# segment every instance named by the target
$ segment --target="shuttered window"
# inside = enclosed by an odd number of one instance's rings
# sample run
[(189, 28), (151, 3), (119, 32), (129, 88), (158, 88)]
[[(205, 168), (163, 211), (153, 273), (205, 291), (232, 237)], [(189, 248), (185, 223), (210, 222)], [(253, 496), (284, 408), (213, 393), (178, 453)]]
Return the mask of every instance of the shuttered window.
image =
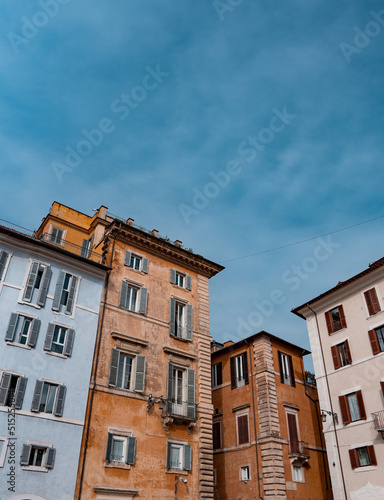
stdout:
[(19, 375), (16, 375), (5, 372), (4, 371), (1, 378), (0, 387), (0, 406), (13, 406), (17, 409), (21, 409), (23, 401), (27, 383), (27, 378)]
[(282, 352), (278, 350), (278, 357), (280, 377), (281, 382), (285, 384), (290, 385), (294, 387), (296, 386), (294, 372), (293, 367), (292, 356)]
[(63, 327), (63, 326), (50, 323), (48, 326), (47, 332), (44, 344), (44, 350), (54, 353), (61, 354), (68, 357), (71, 356), (74, 344), (75, 332), (72, 328)]
[(192, 305), (180, 302), (173, 298), (170, 298), (170, 324), (169, 331), (172, 336), (186, 340), (191, 341), (193, 340), (193, 309)]
[(249, 436), (248, 419), (248, 415), (239, 415), (241, 416), (237, 416), (238, 438), (238, 443), (239, 445), (249, 443)]
[(373, 288), (363, 293), (364, 294), (369, 314), (371, 316), (381, 311), (380, 303), (379, 302), (375, 288)]
[(132, 436), (125, 435), (112, 432), (109, 432), (107, 440), (106, 457), (105, 456), (106, 462), (114, 463), (125, 463), (129, 465), (134, 465), (135, 461), (136, 449), (136, 438)]
[(119, 306), (131, 311), (135, 312), (139, 312), (141, 314), (146, 314), (147, 308), (147, 299), (148, 293), (147, 288), (143, 287), (139, 287), (132, 284), (124, 280), (123, 280), (121, 284), (120, 296), (119, 301)]
[(222, 384), (222, 361), (218, 363), (214, 364), (211, 369), (212, 384), (212, 388), (216, 387)]
[(347, 327), (346, 320), (342, 304), (330, 310), (325, 313), (325, 317), (328, 331), (329, 335), (339, 330)]
[(39, 380), (37, 380), (32, 401), (31, 411), (52, 414), (59, 417), (63, 416), (63, 411), (66, 392), (66, 386), (58, 384), (53, 384)]
[(341, 343), (331, 347), (332, 356), (333, 360), (334, 366), (336, 370), (344, 366), (346, 366), (352, 363), (352, 359), (348, 340)]
[(167, 456), (166, 463), (167, 469), (191, 470), (192, 466), (192, 447), (189, 445), (167, 441)]
[(30, 303), (36, 304), (42, 307), (45, 305), (47, 295), (52, 274), (51, 266), (32, 261), (29, 271), (23, 294), (23, 301)]
[(296, 453), (296, 454), (300, 452), (299, 443), (298, 431), (297, 426), (297, 414), (287, 413), (288, 428), (289, 436), (290, 453)]
[(248, 364), (247, 353), (246, 351), (239, 356), (234, 357), (230, 358), (231, 385), (231, 389), (243, 386), (249, 384)]
[(135, 270), (140, 271), (141, 271), (146, 274), (148, 273), (149, 263), (148, 259), (140, 256), (136, 255), (130, 251), (125, 251), (124, 261), (124, 265)]
[(370, 341), (373, 354), (376, 355), (384, 351), (384, 326), (381, 326), (381, 327), (371, 330), (368, 333), (369, 339)]
[(184, 288), (188, 290), (191, 290), (192, 286), (192, 279), (190, 275), (179, 272), (174, 269), (170, 269), (170, 283), (174, 284), (180, 287)]
[(13, 342), (17, 344), (24, 345), (31, 347), (35, 347), (41, 323), (39, 319), (30, 317), (15, 313), (12, 313), (10, 319), (5, 336), (5, 340), (9, 342)]
[(10, 254), (2, 250), (0, 250), (0, 283), (5, 276), (5, 270), (7, 263), (9, 255)]
[(195, 392), (195, 370), (178, 368), (168, 362), (167, 381), (167, 413), (177, 416), (178, 415), (192, 420), (196, 419), (196, 406), (195, 401), (196, 397)]
[(111, 355), (109, 378), (109, 386), (130, 390), (137, 392), (144, 392), (145, 384), (145, 379), (146, 357), (141, 355), (130, 355), (113, 348)]
[(30, 444), (24, 444), (22, 450), (20, 462), (20, 466), (27, 466), (40, 467), (48, 469), (53, 469), (55, 460), (56, 449), (52, 447), (44, 447), (36, 445)]
[(349, 450), (350, 461), (352, 469), (359, 468), (357, 467), (373, 466), (377, 465), (376, 454), (375, 456), (374, 445), (369, 445), (371, 446), (367, 446), (356, 448)]
[(342, 418), (344, 425), (346, 425), (354, 421), (366, 419), (366, 414), (361, 390), (352, 393), (347, 395), (339, 396), (339, 401)]
[(213, 448), (214, 450), (219, 449), (221, 449), (221, 422), (219, 421), (215, 422), (213, 422)]
[(71, 274), (64, 271), (60, 271), (58, 279), (56, 286), (52, 308), (53, 311), (62, 312), (66, 314), (71, 315), (73, 311), (74, 307), (78, 284), (79, 278)]

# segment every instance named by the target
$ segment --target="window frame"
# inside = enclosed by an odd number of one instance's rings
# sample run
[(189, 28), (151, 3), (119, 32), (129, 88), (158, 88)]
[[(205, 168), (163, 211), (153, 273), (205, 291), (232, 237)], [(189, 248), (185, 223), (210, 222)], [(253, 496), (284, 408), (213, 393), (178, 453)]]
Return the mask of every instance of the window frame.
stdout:
[[(63, 269), (59, 271), (58, 279), (57, 279), (52, 307), (52, 310), (60, 314), (64, 314), (73, 317), (75, 313), (78, 294), (79, 292), (81, 277)], [(66, 294), (65, 303), (63, 303), (63, 298), (65, 292)], [(69, 275), (69, 279), (67, 285), (66, 284), (66, 279)], [(68, 287), (64, 289), (66, 285)]]
[(45, 306), (46, 301), (52, 276), (52, 270), (51, 265), (45, 262), (34, 259), (30, 259), (27, 272), (21, 292), (19, 303), (21, 303), (29, 305), (39, 309)]
[[(48, 324), (43, 350), (48, 354), (64, 358), (71, 357), (73, 351), (75, 336), (75, 330), (67, 325), (55, 322), (52, 322)], [(62, 353), (52, 350), (52, 346), (54, 342), (54, 338), (56, 330), (56, 328), (63, 330), (66, 330), (65, 335), (63, 347)], [(56, 342), (57, 345), (60, 344)]]
[[(0, 405), (5, 407), (18, 409), (22, 409), (23, 402), (28, 379), (22, 374), (4, 370), (1, 372), (0, 385)], [(17, 377), (16, 384), (11, 389), (12, 377)], [(14, 391), (13, 398), (14, 404), (9, 404), (12, 402), (7, 400), (12, 396), (10, 391)]]
[(169, 332), (172, 337), (176, 339), (192, 342), (193, 340), (193, 306), (187, 302), (181, 299), (174, 297), (170, 297), (170, 309)]
[[(232, 357), (230, 359), (231, 384), (231, 389), (238, 388), (249, 384), (248, 356), (246, 350), (240, 354)], [(241, 362), (242, 369), (241, 367), (243, 378), (239, 379), (238, 367)], [(241, 357), (241, 361), (237, 359)]]
[[(349, 450), (349, 454), (351, 465), (352, 470), (361, 469), (367, 467), (372, 467), (377, 466), (377, 461), (375, 452), (373, 444), (369, 444), (357, 447)], [(359, 453), (359, 450), (362, 450), (366, 448), (369, 461), (369, 464), (361, 465)]]
[[(305, 483), (305, 478), (304, 467), (295, 465), (296, 464), (291, 464), (292, 468), (292, 482), (299, 483)], [(300, 477), (298, 480), (295, 476), (295, 470), (298, 470), (299, 472)]]
[[(221, 420), (214, 420), (212, 423), (212, 435), (213, 449), (214, 451), (221, 450), (222, 448), (222, 424)], [(215, 428), (219, 430), (215, 431)], [(218, 444), (218, 446), (214, 445)]]
[[(167, 445), (166, 468), (167, 472), (173, 473), (176, 472), (182, 474), (192, 470), (192, 446), (184, 442), (172, 439), (167, 439)], [(180, 454), (179, 459), (180, 467), (171, 467), (171, 455), (172, 449), (178, 449)]]
[[(128, 311), (145, 315), (147, 312), (147, 302), (148, 292), (147, 288), (131, 281), (132, 280), (124, 279), (121, 282), (120, 294), (119, 299), (119, 307), (120, 307)], [(132, 309), (132, 294), (130, 290), (136, 290), (136, 295), (134, 307)], [(127, 302), (129, 297), (129, 304)]]
[[(344, 425), (345, 425), (367, 419), (365, 407), (363, 399), (362, 392), (359, 388), (343, 395), (339, 396), (339, 402), (342, 419)], [(356, 398), (356, 402), (358, 407), (359, 413), (360, 418), (352, 420), (352, 413), (350, 401), (351, 401), (350, 397), (354, 395)]]
[[(197, 415), (196, 408), (196, 375), (195, 370), (172, 362), (168, 362), (167, 373), (167, 397), (166, 412), (171, 415), (185, 419), (196, 420)], [(181, 403), (174, 401), (174, 396), (175, 392), (174, 387), (176, 386), (174, 377), (175, 371), (182, 374), (182, 385), (181, 383), (182, 394)]]
[[(52, 224), (50, 225), (49, 236), (49, 243), (50, 243), (63, 247), (64, 245), (67, 230), (58, 226)], [(55, 241), (57, 240), (57, 236), (55, 237), (53, 236), (54, 232), (54, 230), (58, 232), (59, 231), (61, 231), (60, 241)]]
[(363, 292), (364, 300), (367, 312), (367, 316), (370, 317), (375, 315), (382, 311), (382, 308), (380, 300), (380, 294), (378, 294), (377, 286), (373, 286), (373, 287)]
[[(133, 432), (125, 429), (109, 428), (107, 436), (107, 442), (105, 458), (105, 467), (130, 469), (135, 463), (136, 457), (136, 450), (137, 442), (136, 437), (133, 436)], [(113, 460), (112, 455), (113, 445), (114, 441), (118, 441), (123, 442), (123, 453), (122, 460)]]
[[(339, 342), (331, 347), (331, 352), (334, 366), (335, 370), (348, 366), (352, 364), (352, 358), (350, 349), (348, 339), (346, 339), (340, 342)], [(341, 349), (343, 349), (343, 354), (341, 353)], [(342, 358), (345, 357), (345, 360)]]
[[(67, 389), (65, 385), (58, 381), (47, 380), (45, 379), (38, 379), (35, 383), (34, 393), (33, 394), (31, 406), (31, 412), (42, 414), (51, 415), (55, 417), (62, 417), (64, 412), (65, 401)], [(46, 412), (46, 406), (42, 409), (41, 409), (43, 394), (44, 396), (44, 388), (48, 385), (48, 394), (50, 394), (52, 387), (55, 387), (55, 391), (53, 400), (52, 405), (52, 411)], [(44, 404), (47, 405), (48, 395)]]
[[(337, 332), (341, 331), (343, 329), (347, 328), (347, 324), (343, 306), (341, 303), (325, 312), (325, 317), (328, 333), (330, 335)], [(336, 321), (334, 318), (333, 311), (337, 310), (339, 318)], [(339, 325), (340, 322), (340, 327)]]
[[(372, 329), (368, 331), (368, 335), (370, 342), (373, 355), (375, 355), (379, 354), (384, 351), (384, 324), (380, 324), (382, 325), (375, 327)], [(381, 339), (380, 340), (378, 331), (380, 331), (380, 335)]]
[[(51, 443), (46, 443), (35, 441), (28, 441), (27, 444), (23, 444), (22, 453), (20, 459), (20, 463), (22, 470), (30, 471), (43, 472), (47, 472), (53, 469), (56, 455), (56, 450)], [(33, 449), (43, 449), (44, 451), (42, 465), (38, 466), (29, 464), (31, 458), (31, 454)]]
[[(182, 288), (188, 291), (192, 291), (192, 277), (188, 274), (184, 272), (176, 270), (171, 268), (170, 271), (170, 283), (180, 288)], [(182, 280), (182, 284), (180, 284), (181, 279)]]
[[(38, 338), (41, 322), (36, 316), (20, 312), (15, 312), (11, 314), (7, 329), (6, 331), (5, 340), (7, 344), (28, 349), (34, 348), (36, 344)], [(15, 340), (16, 335), (19, 335), (19, 339), (22, 331), (25, 328), (26, 320), (29, 321), (28, 330), (27, 330), (25, 343)], [(19, 331), (19, 323), (22, 318), (23, 323), (22, 327)]]
[[(9, 438), (8, 436), (2, 436), (0, 435), (0, 468), (2, 468), (4, 467), (7, 450), (8, 446)], [(4, 444), (1, 445), (1, 442), (2, 443)]]
[(223, 381), (222, 378), (222, 363), (221, 361), (217, 363), (216, 363), (211, 366), (211, 387), (214, 388), (218, 387), (218, 386), (222, 385)]
[[(249, 412), (241, 412), (236, 414), (236, 430), (237, 442), (237, 446), (249, 445), (251, 441), (250, 433), (249, 418)], [(240, 419), (242, 422), (241, 424), (239, 423)]]
[[(145, 388), (146, 356), (139, 354), (120, 348), (112, 348), (111, 352), (109, 376), (108, 379), (108, 386), (118, 390), (132, 392), (143, 393)], [(133, 359), (131, 367), (130, 389), (117, 386), (118, 379), (119, 375), (120, 359), (121, 356), (129, 357)]]
[[(145, 274), (148, 274), (149, 262), (148, 258), (145, 257), (135, 252), (129, 251), (131, 250), (126, 250), (124, 256), (124, 264), (126, 267), (131, 269), (137, 272), (141, 272)], [(135, 263), (138, 263), (138, 269), (135, 265)]]
[(293, 454), (295, 455), (300, 454), (300, 444), (301, 440), (300, 435), (300, 431), (298, 417), (298, 412), (287, 408), (286, 411), (286, 416), (288, 436), (289, 450), (289, 454)]
[(278, 355), (279, 370), (280, 376), (280, 380), (282, 384), (289, 385), (293, 387), (296, 387), (295, 375), (294, 372), (292, 355), (286, 353), (279, 350), (277, 351)]
[[(251, 469), (249, 464), (245, 465), (241, 465), (239, 469), (240, 481), (245, 483), (251, 480)], [(246, 470), (246, 476), (248, 477), (244, 477), (243, 471), (244, 473)]]
[(1, 290), (3, 282), (4, 282), (12, 255), (12, 252), (7, 251), (0, 249), (0, 290)]

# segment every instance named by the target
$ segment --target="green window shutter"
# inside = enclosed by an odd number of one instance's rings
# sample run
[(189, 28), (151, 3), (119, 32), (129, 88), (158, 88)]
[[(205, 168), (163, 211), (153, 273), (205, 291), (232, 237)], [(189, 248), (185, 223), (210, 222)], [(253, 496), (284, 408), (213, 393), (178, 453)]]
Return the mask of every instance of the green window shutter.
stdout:
[(39, 409), (42, 392), (44, 383), (42, 381), (38, 380), (36, 382), (35, 389), (32, 401), (31, 411), (35, 412), (39, 412)]
[(131, 252), (129, 251), (125, 251), (124, 264), (125, 266), (130, 267), (131, 267)]
[(55, 457), (56, 453), (56, 449), (51, 447), (50, 447), (46, 449), (45, 467), (49, 469), (53, 469), (54, 465)]
[(139, 313), (142, 314), (146, 314), (147, 308), (147, 300), (148, 292), (147, 288), (143, 287), (140, 290), (140, 298)]
[(171, 467), (171, 442), (168, 441), (167, 444), (167, 456), (166, 465), (167, 469), (170, 469)]
[(137, 392), (144, 392), (145, 380), (145, 375), (146, 357), (144, 356), (140, 355), (136, 356), (136, 370), (135, 385), (135, 389), (133, 389)]
[(111, 386), (116, 387), (117, 381), (117, 376), (119, 360), (120, 352), (116, 349), (112, 349), (110, 366), (109, 379), (108, 384)]
[(63, 354), (67, 356), (71, 356), (71, 352), (72, 354), (74, 340), (75, 332), (74, 330), (70, 328), (67, 332), (66, 335), (65, 346), (64, 344)]
[(192, 341), (193, 337), (193, 309), (192, 305), (188, 304), (186, 306), (186, 339), (190, 341)]
[(136, 443), (136, 438), (134, 437), (128, 437), (127, 455), (126, 459), (126, 463), (132, 465), (136, 464), (135, 463)]
[(174, 269), (170, 269), (170, 283), (172, 284), (176, 284), (176, 270)]
[(187, 417), (192, 419), (196, 418), (195, 394), (195, 370), (191, 369), (187, 369)]
[(39, 267), (39, 264), (36, 262), (32, 262), (28, 277), (26, 286), (24, 291), (23, 300), (27, 302), (30, 302), (32, 298), (35, 283)]
[(0, 251), (0, 281), (1, 281), (4, 275), (5, 268), (9, 254), (8, 253), (4, 251)]
[(175, 335), (175, 317), (176, 303), (175, 299), (171, 298), (170, 301), (170, 316), (169, 331), (170, 335)]
[(20, 376), (18, 380), (16, 389), (15, 394), (15, 403), (14, 405), (15, 409), (21, 409), (23, 401), (27, 383), (27, 378), (25, 377)]
[(111, 460), (111, 456), (113, 439), (113, 435), (112, 433), (108, 433), (107, 442), (106, 454), (105, 459), (108, 462), (112, 461)]
[(80, 252), (81, 257), (83, 257), (87, 258), (88, 256), (88, 247), (89, 243), (87, 239), (83, 239), (81, 250), (81, 254)]
[(173, 365), (170, 363), (168, 363), (167, 378), (167, 406), (166, 411), (167, 413), (171, 413), (172, 407), (173, 382)]
[(55, 403), (53, 410), (53, 414), (56, 416), (62, 417), (63, 413), (64, 402), (66, 393), (66, 387), (63, 385), (59, 385), (57, 388)]
[(186, 470), (190, 471), (191, 469), (191, 459), (192, 449), (190, 445), (184, 445), (184, 470)]
[(126, 281), (122, 281), (121, 284), (120, 297), (119, 302), (119, 306), (122, 307), (126, 308), (127, 300), (128, 288), (128, 284)]
[(7, 373), (4, 372), (2, 376), (0, 387), (0, 406), (5, 406), (7, 400), (8, 394), (9, 389), (11, 381), (11, 374)]
[(55, 292), (52, 306), (52, 310), (55, 311), (59, 311), (60, 307), (60, 302), (65, 275), (66, 274), (64, 271), (60, 271), (57, 283), (56, 284)]
[(41, 322), (40, 320), (36, 318), (32, 320), (31, 325), (31, 331), (28, 340), (28, 344), (30, 347), (34, 347), (36, 343), (40, 327)]
[(10, 319), (6, 333), (5, 340), (8, 341), (12, 342), (14, 338), (15, 331), (18, 318), (19, 315), (16, 313), (12, 313)]
[(192, 279), (190, 275), (186, 275), (186, 288), (187, 290), (191, 290), (192, 288)]
[(32, 445), (25, 445), (24, 443), (22, 450), (21, 458), (20, 461), (20, 465), (22, 466), (26, 466), (29, 464), (29, 460), (32, 447)]
[(67, 302), (65, 314), (72, 314), (74, 303), (77, 287), (78, 279), (76, 276), (72, 276), (71, 281), (70, 289)]
[(44, 350), (49, 351), (51, 351), (52, 345), (53, 336), (54, 332), (55, 326), (53, 323), (49, 323), (45, 340), (44, 345)]
[(47, 295), (52, 274), (51, 266), (47, 266), (44, 271), (43, 273), (42, 280), (42, 288), (41, 288), (37, 302), (37, 305), (41, 306), (42, 308), (45, 304)]
[(142, 272), (147, 274), (148, 273), (149, 263), (148, 259), (147, 258), (143, 258), (142, 261)]

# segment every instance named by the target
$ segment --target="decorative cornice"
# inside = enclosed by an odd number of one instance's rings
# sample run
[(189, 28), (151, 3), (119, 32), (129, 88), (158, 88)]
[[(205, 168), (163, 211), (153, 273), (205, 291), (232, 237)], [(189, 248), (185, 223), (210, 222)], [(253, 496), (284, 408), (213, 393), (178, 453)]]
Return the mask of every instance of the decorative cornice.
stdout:
[(150, 343), (148, 341), (140, 339), (123, 334), (116, 332), (112, 332), (112, 338), (121, 340), (137, 344), (144, 346), (146, 346)]
[(122, 496), (122, 497), (127, 495), (134, 496), (138, 494), (138, 490), (126, 489), (114, 488), (108, 487), (96, 486), (92, 489), (97, 493), (100, 493), (112, 495), (117, 496)]
[(245, 404), (244, 404), (234, 408), (232, 408), (232, 412), (236, 412), (244, 409), (252, 407), (251, 406), (251, 404), (249, 403)]
[(193, 360), (197, 358), (197, 356), (193, 354), (188, 353), (184, 351), (183, 351), (168, 347), (164, 346), (166, 347), (163, 347), (164, 352), (172, 354), (186, 358), (192, 359)]

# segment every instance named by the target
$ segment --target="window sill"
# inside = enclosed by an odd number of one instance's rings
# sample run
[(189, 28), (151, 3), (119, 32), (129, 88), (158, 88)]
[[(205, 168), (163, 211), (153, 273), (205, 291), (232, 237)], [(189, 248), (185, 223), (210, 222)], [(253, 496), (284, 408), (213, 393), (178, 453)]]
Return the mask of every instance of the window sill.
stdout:
[(335, 331), (331, 333), (329, 333), (330, 338), (331, 336), (347, 330), (347, 328), (342, 328), (340, 329)]
[(21, 348), (29, 350), (30, 350), (33, 348), (30, 346), (14, 342), (8, 341), (6, 341), (6, 343), (7, 345)]
[(354, 472), (364, 472), (368, 471), (377, 470), (377, 466), (369, 465), (370, 466), (365, 466), (356, 468), (355, 467)]
[(172, 469), (167, 469), (166, 472), (168, 474), (174, 474), (183, 475), (187, 476), (188, 475), (188, 471), (182, 469), (170, 468)]
[(21, 300), (17, 302), (20, 304), (30, 306), (40, 310), (42, 307), (42, 306), (32, 303)]
[(108, 468), (114, 468), (130, 470), (131, 466), (132, 465), (124, 463), (118, 462), (105, 462), (105, 467)]
[(21, 466), (22, 470), (26, 471), (37, 472), (41, 472), (46, 473), (50, 470), (49, 469), (45, 467), (29, 466)]
[(63, 354), (58, 353), (50, 351), (44, 351), (46, 355), (54, 356), (59, 358), (66, 359), (69, 357)]
[(175, 339), (180, 341), (188, 343), (192, 343), (192, 340), (189, 340), (185, 338), (174, 335), (171, 334), (170, 336)]
[(371, 315), (367, 316), (366, 320), (367, 319), (368, 320), (377, 316), (383, 313), (384, 311), (382, 310), (380, 311), (379, 311)]

